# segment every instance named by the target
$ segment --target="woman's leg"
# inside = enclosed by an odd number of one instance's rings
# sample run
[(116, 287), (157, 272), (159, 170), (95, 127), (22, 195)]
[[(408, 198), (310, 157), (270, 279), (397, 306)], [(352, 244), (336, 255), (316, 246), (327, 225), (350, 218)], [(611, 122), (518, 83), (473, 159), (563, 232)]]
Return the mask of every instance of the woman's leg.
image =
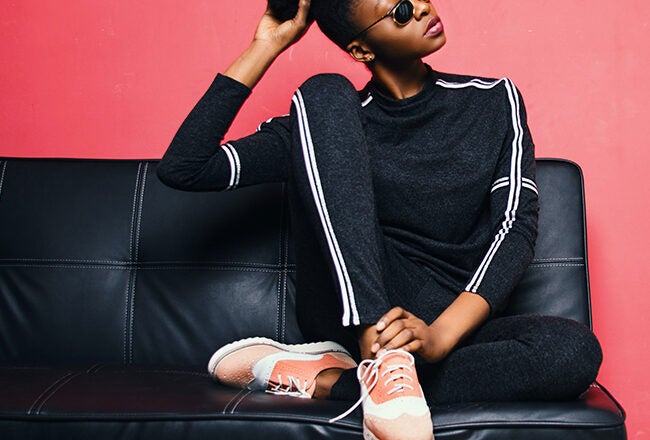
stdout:
[[(429, 404), (441, 404), (465, 402), (498, 401), (559, 400), (574, 398), (587, 389), (595, 379), (602, 360), (601, 348), (593, 333), (584, 325), (568, 319), (546, 316), (523, 315), (493, 319), (487, 323), (460, 347), (438, 364), (418, 364), (418, 376)], [(346, 371), (332, 389), (331, 397), (340, 400), (355, 400), (359, 398), (359, 392), (353, 372)]]
[(334, 315), (338, 315), (338, 327), (373, 325), (390, 307), (383, 282), (383, 238), (378, 224), (367, 145), (360, 113), (361, 105), (356, 91), (348, 80), (338, 75), (317, 75), (304, 83), (294, 95), (291, 113), (294, 121), (291, 176), (289, 188), (292, 228), (295, 234), (296, 258), (298, 269), (297, 307), (301, 324), (307, 333), (324, 334), (315, 325), (314, 314), (329, 322)]
[(499, 318), (489, 321), (482, 327), (463, 345), (438, 364), (424, 365), (419, 368), (419, 376), (427, 399), (431, 404), (461, 402), (535, 400), (553, 400), (574, 398), (587, 389), (595, 379), (602, 360), (602, 351), (596, 338), (587, 327), (575, 321), (556, 317), (524, 315)]

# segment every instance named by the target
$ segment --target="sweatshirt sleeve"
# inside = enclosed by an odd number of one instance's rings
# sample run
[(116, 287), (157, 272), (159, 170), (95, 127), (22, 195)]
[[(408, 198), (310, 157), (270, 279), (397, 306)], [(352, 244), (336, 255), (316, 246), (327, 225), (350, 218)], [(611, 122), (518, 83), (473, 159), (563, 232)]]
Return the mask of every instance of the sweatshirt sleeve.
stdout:
[(490, 195), (490, 219), (494, 236), (487, 251), (472, 276), (465, 290), (479, 294), (490, 304), (492, 316), (505, 308), (510, 294), (520, 280), (533, 258), (535, 241), (537, 236), (538, 204), (538, 193), (535, 181), (535, 169), (534, 146), (527, 124), (525, 108), (519, 92), (510, 80), (504, 79), (506, 97), (505, 108), (507, 115), (507, 133), (502, 144)]
[(290, 125), (287, 117), (273, 118), (262, 124), (254, 134), (235, 141), (223, 142), (223, 138), (243, 104), (252, 92), (249, 88), (235, 80), (219, 74), (183, 122), (158, 165), (157, 172), (161, 181), (167, 185), (178, 189), (196, 191), (225, 190), (258, 183), (284, 181), (287, 175), (290, 134)]

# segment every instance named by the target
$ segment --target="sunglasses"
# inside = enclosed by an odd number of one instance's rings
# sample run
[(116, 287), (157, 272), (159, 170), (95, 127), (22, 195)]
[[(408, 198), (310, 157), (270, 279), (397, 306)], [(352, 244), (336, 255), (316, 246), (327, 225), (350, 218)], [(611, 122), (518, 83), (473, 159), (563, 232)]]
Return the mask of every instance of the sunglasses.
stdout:
[(360, 37), (377, 24), (386, 18), (392, 16), (393, 20), (397, 25), (402, 26), (408, 24), (413, 17), (414, 13), (414, 6), (411, 0), (401, 0), (383, 16), (354, 36), (350, 41), (351, 42)]

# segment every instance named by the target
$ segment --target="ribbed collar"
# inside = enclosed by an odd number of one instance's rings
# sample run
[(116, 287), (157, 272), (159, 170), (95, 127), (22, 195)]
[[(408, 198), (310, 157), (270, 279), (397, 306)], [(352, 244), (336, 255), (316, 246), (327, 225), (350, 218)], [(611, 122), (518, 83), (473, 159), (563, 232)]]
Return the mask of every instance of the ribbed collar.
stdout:
[(383, 108), (387, 110), (405, 110), (409, 108), (416, 107), (423, 103), (429, 102), (433, 95), (435, 88), (435, 84), (438, 77), (438, 73), (427, 64), (428, 76), (422, 90), (415, 95), (404, 99), (398, 99), (384, 94), (373, 80), (370, 80), (362, 90), (361, 96), (362, 100), (366, 100), (371, 95), (373, 100)]

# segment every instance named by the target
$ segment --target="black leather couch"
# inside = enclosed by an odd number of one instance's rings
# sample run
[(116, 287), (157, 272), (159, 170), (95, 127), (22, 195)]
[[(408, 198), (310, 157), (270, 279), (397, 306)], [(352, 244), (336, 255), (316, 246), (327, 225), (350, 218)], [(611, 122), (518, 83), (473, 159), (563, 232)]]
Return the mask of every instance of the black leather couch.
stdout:
[[(288, 342), (302, 341), (294, 314), (294, 265), (287, 219), (285, 190), (282, 184), (261, 185), (222, 193), (186, 193), (163, 186), (155, 175), (156, 161), (124, 160), (0, 159), (0, 439), (216, 439), (361, 438), (361, 412), (332, 425), (326, 421), (349, 407), (346, 403), (298, 399), (225, 388), (209, 379), (204, 367), (212, 352), (226, 342), (249, 336), (265, 336)], [(539, 234), (535, 260), (515, 294), (508, 313), (554, 314), (591, 324), (586, 252), (582, 176), (576, 164), (555, 160), (538, 161), (538, 178), (541, 202)], [(623, 408), (596, 382), (577, 401), (477, 403), (431, 408), (437, 439), (626, 439)]]

